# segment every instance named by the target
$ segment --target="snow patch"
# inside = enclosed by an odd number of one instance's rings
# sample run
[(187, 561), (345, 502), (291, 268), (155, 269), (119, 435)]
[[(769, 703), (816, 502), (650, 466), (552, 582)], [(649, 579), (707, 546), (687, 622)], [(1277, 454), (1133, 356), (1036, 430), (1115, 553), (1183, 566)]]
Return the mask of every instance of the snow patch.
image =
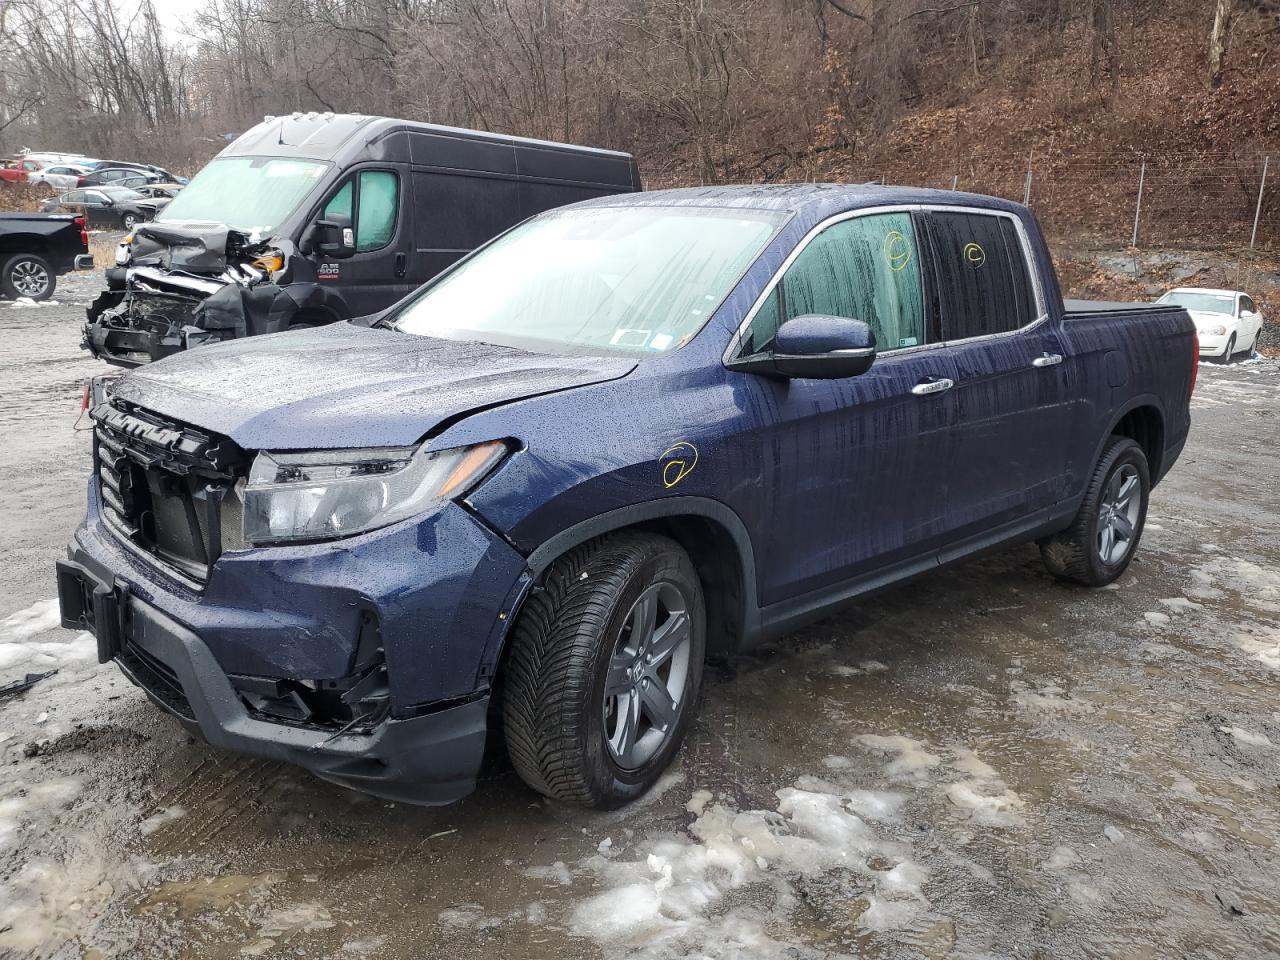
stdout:
[(922, 779), (932, 770), (940, 765), (941, 758), (927, 751), (920, 742), (904, 736), (883, 736), (866, 734), (857, 738), (862, 745), (872, 750), (897, 754), (896, 758), (887, 765), (885, 772), (892, 777)]
[(838, 937), (845, 926), (849, 937), (861, 930), (888, 931), (909, 927), (928, 915), (929, 903), (923, 892), (929, 873), (910, 859), (910, 846), (882, 836), (869, 820), (893, 821), (906, 797), (840, 786), (817, 778), (802, 778), (795, 787), (778, 790), (776, 810), (739, 810), (698, 797), (702, 811), (685, 835), (655, 837), (639, 846), (640, 855), (633, 861), (592, 856), (582, 866), (606, 889), (579, 903), (570, 917), (570, 933), (595, 939), (608, 956), (632, 955), (717, 958), (784, 955), (790, 947), (802, 948), (805, 940), (791, 941), (785, 920), (798, 906), (815, 907), (803, 892), (823, 883), (837, 884), (852, 874), (863, 908), (860, 913), (842, 898), (828, 923)]
[(1238, 726), (1224, 725), (1219, 730), (1232, 736), (1238, 742), (1246, 745), (1258, 747), (1270, 747), (1274, 745), (1264, 733), (1257, 733)]
[(1235, 646), (1248, 656), (1273, 670), (1280, 670), (1280, 628), (1258, 627), (1253, 632), (1237, 633), (1233, 639)]
[(151, 835), (168, 824), (182, 818), (187, 812), (183, 805), (177, 804), (164, 808), (140, 822), (140, 831), (145, 836)]
[[(97, 643), (90, 634), (60, 630), (61, 618), (57, 599), (39, 601), (0, 620), (0, 672), (14, 674), (16, 678), (28, 672), (43, 672), (69, 665), (97, 662)], [(55, 629), (59, 630), (51, 639), (40, 641), (33, 639)]]

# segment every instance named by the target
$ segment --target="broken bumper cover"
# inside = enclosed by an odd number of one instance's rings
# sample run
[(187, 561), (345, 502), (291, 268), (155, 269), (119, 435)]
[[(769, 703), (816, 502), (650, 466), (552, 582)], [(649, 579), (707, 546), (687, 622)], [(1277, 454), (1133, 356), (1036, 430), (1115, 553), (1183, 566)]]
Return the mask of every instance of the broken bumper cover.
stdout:
[(185, 345), (181, 335), (153, 330), (111, 326), (105, 323), (87, 323), (84, 328), (84, 345), (94, 357), (106, 360), (114, 365), (130, 368), (158, 360), (184, 349)]
[[(367, 733), (333, 733), (254, 718), (205, 643), (197, 635), (152, 606), (125, 593), (119, 622), (128, 625), (123, 629), (110, 619), (94, 625), (101, 652), (109, 651), (127, 677), (142, 689), (153, 703), (177, 719), (190, 732), (219, 747), (299, 765), (328, 781), (393, 799), (425, 804), (453, 802), (472, 792), (483, 756), (487, 734), (488, 695), (415, 718), (384, 720)], [(59, 592), (65, 625), (74, 629), (85, 625), (78, 615), (81, 592), (109, 589), (84, 566), (66, 561), (59, 563)], [(99, 611), (112, 608), (113, 603), (99, 604)]]
[[(436, 513), (341, 542), (224, 553), (202, 591), (185, 586), (121, 541), (102, 518), (96, 484), (91, 482), (88, 515), (58, 566), (59, 596), (65, 627), (90, 630), (98, 638), (100, 660), (114, 659), (159, 707), (178, 718), (189, 731), (218, 746), (301, 765), (322, 777), (362, 791), (407, 802), (434, 804), (451, 802), (471, 792), (484, 755), (489, 685), (513, 607), (529, 583), (524, 559), (457, 504), (447, 504)], [(389, 682), (390, 716), (362, 729), (282, 720), (254, 709), (244, 681), (258, 677), (310, 682), (347, 676), (357, 652), (362, 619), (376, 619)]]

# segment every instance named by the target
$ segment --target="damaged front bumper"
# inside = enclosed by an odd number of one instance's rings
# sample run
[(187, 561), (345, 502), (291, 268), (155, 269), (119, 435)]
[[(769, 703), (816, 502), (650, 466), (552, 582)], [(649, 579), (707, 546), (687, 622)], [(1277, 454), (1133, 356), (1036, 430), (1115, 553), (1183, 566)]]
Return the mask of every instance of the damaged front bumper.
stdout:
[[(329, 781), (391, 799), (426, 804), (454, 802), (473, 790), (487, 739), (488, 695), (424, 715), (405, 719), (387, 718), (362, 732), (325, 731), (267, 721), (253, 715), (236, 687), (199, 636), (156, 608), (122, 590), (114, 591), (84, 565), (65, 560), (59, 564), (59, 590), (64, 626), (75, 630), (91, 624), (99, 641), (100, 654), (116, 660), (123, 673), (146, 693), (153, 703), (178, 720), (187, 731), (216, 746), (253, 755), (296, 764)], [(99, 615), (108, 610), (112, 614), (95, 623), (92, 614), (87, 615), (81, 598), (106, 592), (112, 602), (96, 604)]]
[(98, 640), (100, 660), (114, 660), (157, 706), (178, 719), (186, 729), (217, 746), (300, 765), (327, 780), (390, 799), (427, 804), (450, 803), (472, 791), (485, 754), (490, 686), (510, 615), (529, 585), (525, 560), (460, 507), (450, 504), (436, 514), (335, 544), (256, 549), (222, 554), (203, 589), (193, 589), (128, 548), (104, 519), (98, 486), (91, 482), (89, 513), (58, 566), (58, 587), (64, 627), (90, 631)]

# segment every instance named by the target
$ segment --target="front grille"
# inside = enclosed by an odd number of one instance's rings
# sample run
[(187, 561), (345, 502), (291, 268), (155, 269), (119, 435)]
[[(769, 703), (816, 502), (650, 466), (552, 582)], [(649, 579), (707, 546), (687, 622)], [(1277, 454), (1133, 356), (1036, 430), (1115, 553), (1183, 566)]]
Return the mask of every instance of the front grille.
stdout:
[(94, 455), (105, 517), (118, 535), (156, 561), (201, 584), (206, 581), (224, 546), (236, 532), (231, 529), (240, 513), (235, 484), (245, 473), (248, 458), (230, 439), (168, 419), (121, 401), (107, 401), (97, 405), (90, 413), (95, 425)]

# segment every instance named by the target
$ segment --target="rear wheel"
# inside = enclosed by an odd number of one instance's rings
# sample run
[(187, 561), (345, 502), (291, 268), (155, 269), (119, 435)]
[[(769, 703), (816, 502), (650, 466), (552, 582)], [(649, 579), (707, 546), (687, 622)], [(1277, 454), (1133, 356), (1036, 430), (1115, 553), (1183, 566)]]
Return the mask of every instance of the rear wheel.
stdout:
[(1141, 447), (1130, 438), (1112, 436), (1095, 469), (1079, 511), (1068, 529), (1040, 543), (1043, 560), (1050, 572), (1061, 579), (1087, 586), (1100, 587), (1112, 582), (1122, 575), (1133, 558), (1144, 527), (1150, 489), (1149, 466)]
[(52, 296), (56, 285), (56, 276), (50, 264), (43, 258), (34, 254), (17, 254), (0, 263), (0, 292), (12, 299), (25, 298), (37, 301), (45, 300)]
[(630, 533), (599, 539), (576, 548), (551, 566), (540, 591), (529, 598), (516, 625), (505, 670), (504, 728), (509, 754), (520, 776), (533, 788), (557, 800), (599, 807), (617, 807), (638, 797), (653, 785), (678, 749), (697, 702), (705, 648), (705, 611), (700, 581), (684, 549), (667, 538), (645, 533)]

